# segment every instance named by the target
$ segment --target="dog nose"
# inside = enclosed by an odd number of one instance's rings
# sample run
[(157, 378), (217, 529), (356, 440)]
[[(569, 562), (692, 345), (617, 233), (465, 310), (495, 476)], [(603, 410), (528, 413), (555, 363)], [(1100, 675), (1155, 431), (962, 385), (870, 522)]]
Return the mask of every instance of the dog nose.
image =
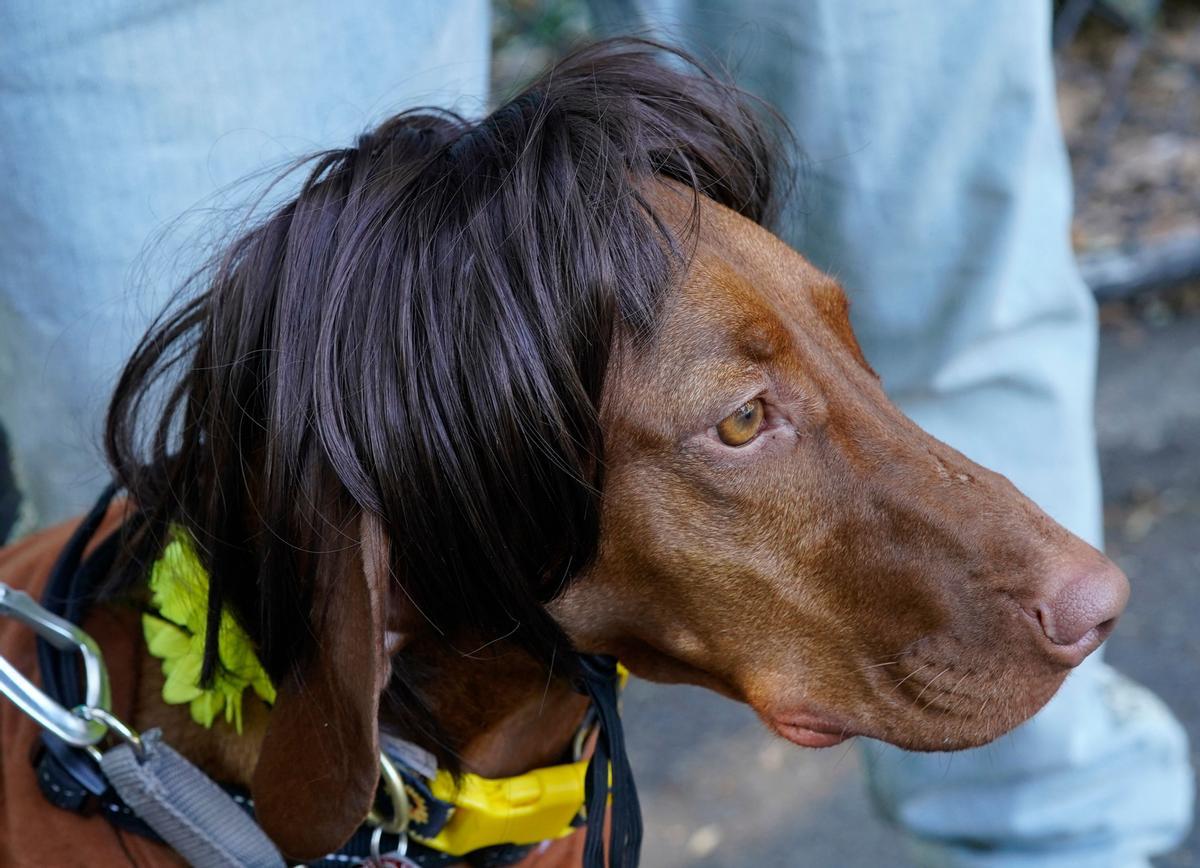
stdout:
[(1124, 573), (1113, 563), (1107, 559), (1082, 573), (1068, 574), (1055, 581), (1045, 590), (1043, 599), (1034, 604), (1031, 613), (1037, 620), (1051, 655), (1070, 666), (1077, 666), (1109, 636), (1128, 599), (1129, 585)]

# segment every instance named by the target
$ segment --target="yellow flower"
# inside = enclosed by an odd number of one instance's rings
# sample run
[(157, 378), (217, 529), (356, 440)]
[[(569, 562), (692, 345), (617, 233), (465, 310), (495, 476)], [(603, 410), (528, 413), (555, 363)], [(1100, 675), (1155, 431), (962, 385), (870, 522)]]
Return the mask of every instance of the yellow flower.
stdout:
[(143, 615), (143, 631), (149, 653), (161, 659), (165, 679), (162, 694), (168, 704), (189, 704), (191, 716), (198, 723), (210, 728), (217, 715), (224, 711), (225, 722), (232, 723), (238, 732), (242, 732), (242, 696), (248, 686), (267, 703), (274, 703), (275, 691), (257, 658), (248, 636), (227, 610), (223, 611), (218, 632), (218, 664), (210, 687), (200, 687), (209, 591), (208, 574), (198, 559), (187, 532), (177, 527), (172, 529), (170, 541), (150, 571), (149, 584), (156, 613)]

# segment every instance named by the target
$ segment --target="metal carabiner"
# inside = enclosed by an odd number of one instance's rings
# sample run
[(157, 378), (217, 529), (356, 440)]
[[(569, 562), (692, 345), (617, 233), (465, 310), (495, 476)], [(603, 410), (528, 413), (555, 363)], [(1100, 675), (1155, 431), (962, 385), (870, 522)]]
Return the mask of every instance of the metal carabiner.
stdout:
[[(82, 657), (85, 677), (85, 706), (92, 710), (111, 712), (111, 697), (107, 673), (99, 646), (89, 635), (76, 625), (49, 612), (25, 593), (0, 582), (0, 616), (7, 616), (27, 626), (60, 650), (77, 650)], [(0, 656), (0, 692), (42, 727), (69, 744), (79, 747), (89, 747), (101, 741), (109, 731), (109, 724), (99, 715), (82, 716), (74, 710), (65, 707), (36, 686), (7, 660)]]

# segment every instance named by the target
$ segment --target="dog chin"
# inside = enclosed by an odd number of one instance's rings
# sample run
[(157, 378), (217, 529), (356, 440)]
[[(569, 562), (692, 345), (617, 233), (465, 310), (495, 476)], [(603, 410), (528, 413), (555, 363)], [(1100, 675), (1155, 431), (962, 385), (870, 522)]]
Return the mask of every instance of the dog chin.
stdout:
[(890, 732), (872, 732), (869, 727), (857, 728), (851, 725), (844, 725), (805, 716), (803, 722), (774, 718), (767, 721), (768, 727), (777, 735), (799, 746), (809, 748), (825, 748), (837, 746), (857, 736), (861, 736), (887, 742), (906, 750), (917, 752), (957, 751), (981, 746), (1004, 734), (1008, 729), (992, 733), (964, 733), (960, 731), (950, 735), (934, 735), (932, 731), (909, 734)]
[(1026, 696), (1023, 702), (1011, 704), (995, 711), (993, 715), (985, 719), (968, 720), (953, 718), (914, 721), (908, 726), (900, 725), (888, 727), (886, 732), (877, 733), (867, 732), (863, 734), (913, 752), (950, 752), (972, 749), (986, 745), (1008, 734), (1034, 716), (1049, 700), (1058, 689), (1056, 683), (1054, 688)]
[(858, 735), (889, 743), (906, 750), (917, 752), (948, 752), (972, 749), (985, 745), (1007, 734), (1037, 713), (1055, 693), (1062, 682), (1061, 676), (1041, 680), (1022, 696), (1001, 706), (992, 705), (992, 713), (986, 717), (970, 718), (923, 713), (907, 714), (895, 708), (886, 713), (842, 716), (835, 713), (815, 712), (807, 708), (770, 711), (759, 709), (759, 715), (771, 731), (794, 744), (809, 748), (824, 748), (838, 745)]
[(908, 751), (919, 753), (944, 752), (954, 752), (982, 747), (1010, 731), (1010, 729), (1004, 729), (993, 733), (984, 732), (976, 733), (965, 733), (959, 732), (939, 738), (895, 739), (880, 739)]
[(777, 734), (791, 742), (802, 747), (815, 748), (823, 748), (836, 746), (853, 737), (854, 734), (843, 731), (836, 733), (819, 731), (803, 727), (784, 724), (776, 724), (773, 729)]
[(851, 727), (840, 721), (806, 712), (796, 712), (774, 715), (762, 715), (768, 727), (779, 736), (800, 746), (811, 748), (824, 748), (838, 745), (859, 734)]

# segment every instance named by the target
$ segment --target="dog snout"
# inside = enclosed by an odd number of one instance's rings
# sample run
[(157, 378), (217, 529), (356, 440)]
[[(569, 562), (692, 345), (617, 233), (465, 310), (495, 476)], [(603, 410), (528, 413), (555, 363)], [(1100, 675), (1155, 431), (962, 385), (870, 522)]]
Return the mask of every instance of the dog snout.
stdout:
[(1105, 559), (1082, 570), (1066, 570), (1052, 577), (1035, 600), (1023, 608), (1035, 624), (1043, 648), (1052, 659), (1072, 667), (1077, 666), (1109, 636), (1128, 599), (1129, 585), (1124, 573), (1110, 561)]

